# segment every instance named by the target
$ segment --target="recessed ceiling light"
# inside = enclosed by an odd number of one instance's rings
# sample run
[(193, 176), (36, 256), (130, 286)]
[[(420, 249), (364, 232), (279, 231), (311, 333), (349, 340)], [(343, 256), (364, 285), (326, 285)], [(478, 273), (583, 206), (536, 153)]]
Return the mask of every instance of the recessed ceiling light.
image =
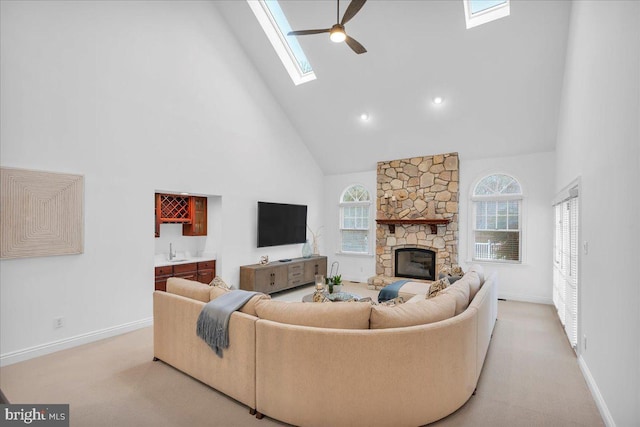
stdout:
[(433, 98), (433, 103), (436, 104), (442, 104), (444, 100), (443, 99), (442, 97), (438, 96)]
[(363, 113), (360, 115), (360, 119), (363, 121), (368, 121), (370, 119), (370, 115), (367, 113)]

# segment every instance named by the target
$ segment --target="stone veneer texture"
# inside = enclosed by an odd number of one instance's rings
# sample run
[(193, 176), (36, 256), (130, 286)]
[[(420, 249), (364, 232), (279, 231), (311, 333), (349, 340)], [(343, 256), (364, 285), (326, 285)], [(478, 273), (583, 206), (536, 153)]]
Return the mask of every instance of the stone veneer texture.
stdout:
[(436, 251), (436, 276), (443, 266), (457, 265), (459, 178), (459, 162), (457, 153), (443, 154), (381, 162), (377, 163), (377, 219), (451, 219), (450, 224), (437, 226), (437, 234), (432, 234), (430, 225), (402, 224), (395, 225), (395, 233), (391, 234), (387, 225), (376, 225), (376, 275), (394, 277), (394, 249), (407, 247), (424, 248)]

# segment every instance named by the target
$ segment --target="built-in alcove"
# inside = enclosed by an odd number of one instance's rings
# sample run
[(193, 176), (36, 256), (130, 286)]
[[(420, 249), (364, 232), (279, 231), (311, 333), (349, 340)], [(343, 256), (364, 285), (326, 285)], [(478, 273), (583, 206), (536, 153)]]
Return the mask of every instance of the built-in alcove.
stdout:
[(159, 229), (159, 235), (154, 240), (156, 263), (163, 261), (168, 257), (169, 247), (170, 243), (174, 253), (180, 256), (178, 258), (188, 258), (203, 257), (213, 259), (217, 259), (221, 251), (220, 243), (222, 239), (222, 225), (221, 221), (222, 215), (222, 196), (198, 194), (201, 199), (206, 197), (207, 203), (206, 213), (207, 219), (206, 235), (189, 235), (184, 233), (184, 225), (181, 223), (163, 223), (158, 225)]

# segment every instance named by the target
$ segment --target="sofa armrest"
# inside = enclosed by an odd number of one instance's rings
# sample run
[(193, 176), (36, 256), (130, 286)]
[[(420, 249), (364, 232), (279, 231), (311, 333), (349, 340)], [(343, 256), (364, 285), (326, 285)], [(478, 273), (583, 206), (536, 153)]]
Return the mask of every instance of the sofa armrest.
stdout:
[(245, 404), (251, 408), (255, 408), (255, 329), (257, 318), (241, 312), (233, 312), (229, 322), (229, 348), (225, 350), (222, 358), (218, 357), (212, 349), (196, 335), (196, 322), (204, 303), (196, 300), (165, 292), (155, 291), (153, 299), (154, 305), (154, 356), (210, 386)]

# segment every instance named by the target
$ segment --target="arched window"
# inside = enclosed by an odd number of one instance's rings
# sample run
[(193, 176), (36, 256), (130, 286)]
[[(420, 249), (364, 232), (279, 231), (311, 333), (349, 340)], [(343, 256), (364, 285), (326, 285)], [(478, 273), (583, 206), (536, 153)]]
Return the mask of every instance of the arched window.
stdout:
[(521, 262), (521, 221), (522, 199), (523, 195), (520, 183), (512, 176), (504, 174), (492, 174), (481, 179), (474, 188), (472, 196), (473, 212), (473, 259), (480, 261), (494, 261)]
[(368, 190), (363, 186), (359, 184), (348, 186), (343, 192), (340, 199), (340, 224), (341, 244), (340, 249), (342, 253), (370, 254), (369, 246), (371, 223), (370, 219), (371, 205), (371, 198)]

